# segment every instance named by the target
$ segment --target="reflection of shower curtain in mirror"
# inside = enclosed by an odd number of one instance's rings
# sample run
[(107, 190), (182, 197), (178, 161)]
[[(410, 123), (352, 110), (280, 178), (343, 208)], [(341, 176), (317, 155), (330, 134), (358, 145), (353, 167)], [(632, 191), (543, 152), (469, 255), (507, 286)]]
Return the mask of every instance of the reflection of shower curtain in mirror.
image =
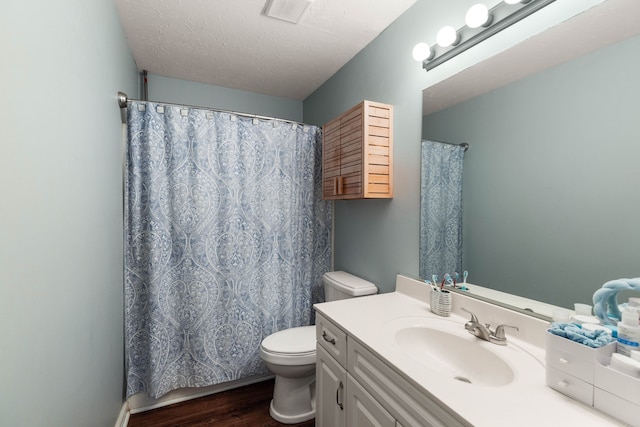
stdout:
[(311, 324), (313, 303), (322, 300), (321, 275), (330, 269), (331, 204), (321, 201), (321, 140), (319, 128), (275, 121), (254, 119), (209, 110), (131, 101), (128, 106), (128, 142), (125, 177), (125, 335), (127, 396), (143, 391), (156, 398), (176, 388), (207, 386), (267, 372), (259, 356), (259, 346), (262, 338), (280, 329)]
[(420, 243), (419, 275), (424, 278), (431, 278), (433, 274), (441, 278), (447, 273), (462, 272), (462, 183), (464, 150), (463, 146), (442, 143), (433, 141), (422, 140)]

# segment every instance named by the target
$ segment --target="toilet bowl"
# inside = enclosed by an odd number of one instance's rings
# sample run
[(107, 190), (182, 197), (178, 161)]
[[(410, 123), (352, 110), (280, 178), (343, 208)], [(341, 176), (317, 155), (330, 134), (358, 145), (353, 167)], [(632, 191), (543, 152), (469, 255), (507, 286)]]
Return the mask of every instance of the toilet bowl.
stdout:
[[(269, 371), (275, 375), (275, 383), (273, 396), (270, 406), (270, 414), (276, 421), (286, 424), (293, 424), (303, 422), (315, 417), (315, 385), (316, 335), (315, 326), (303, 326), (283, 330), (270, 335), (263, 340), (260, 347), (260, 355)], [(324, 273), (323, 278), (326, 301), (331, 301), (373, 294), (377, 293), (377, 287), (372, 283), (342, 271)]]
[(315, 326), (305, 326), (282, 330), (269, 336), (262, 341), (260, 348), (260, 355), (266, 366), (275, 376), (275, 382), (273, 398), (270, 404), (270, 416), (281, 423), (290, 424), (298, 423), (312, 419), (315, 415), (315, 371), (316, 349)]

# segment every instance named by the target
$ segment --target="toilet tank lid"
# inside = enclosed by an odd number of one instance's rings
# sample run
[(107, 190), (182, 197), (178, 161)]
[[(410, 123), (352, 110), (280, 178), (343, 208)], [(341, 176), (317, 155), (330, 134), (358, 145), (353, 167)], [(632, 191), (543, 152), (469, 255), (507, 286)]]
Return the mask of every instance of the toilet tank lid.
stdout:
[(324, 278), (327, 283), (335, 288), (336, 288), (349, 295), (356, 296), (370, 295), (377, 293), (378, 289), (376, 285), (361, 278), (344, 271), (332, 271), (324, 274)]

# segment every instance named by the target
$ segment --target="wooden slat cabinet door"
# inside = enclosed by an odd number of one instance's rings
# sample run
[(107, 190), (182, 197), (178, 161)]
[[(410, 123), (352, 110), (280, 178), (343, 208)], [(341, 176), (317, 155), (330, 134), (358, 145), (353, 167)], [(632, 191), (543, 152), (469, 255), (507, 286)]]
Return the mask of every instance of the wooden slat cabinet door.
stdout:
[(365, 138), (364, 148), (365, 152), (363, 159), (363, 198), (393, 198), (393, 106), (369, 101), (364, 101), (365, 114), (363, 123)]
[(323, 140), (322, 187), (323, 199), (334, 199), (338, 198), (338, 181), (340, 174), (341, 159), (340, 142), (340, 117), (326, 124), (323, 128)]
[(393, 198), (393, 192), (393, 109), (391, 105), (364, 100), (324, 126), (323, 141), (323, 198), (329, 200), (373, 198)]

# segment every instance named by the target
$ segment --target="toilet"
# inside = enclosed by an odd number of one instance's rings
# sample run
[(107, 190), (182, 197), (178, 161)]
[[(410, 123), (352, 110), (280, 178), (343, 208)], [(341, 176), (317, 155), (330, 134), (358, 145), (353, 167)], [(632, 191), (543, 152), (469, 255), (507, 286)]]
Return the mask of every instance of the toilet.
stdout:
[[(275, 375), (275, 383), (273, 397), (270, 406), (270, 414), (272, 418), (281, 423), (292, 424), (303, 422), (315, 417), (315, 381), (316, 337), (315, 326), (303, 326), (283, 330), (266, 337), (262, 342), (260, 348), (260, 355), (269, 371)], [(326, 272), (322, 277), (325, 293), (325, 302), (333, 301), (361, 296), (376, 294), (378, 289), (374, 284), (344, 271)]]

